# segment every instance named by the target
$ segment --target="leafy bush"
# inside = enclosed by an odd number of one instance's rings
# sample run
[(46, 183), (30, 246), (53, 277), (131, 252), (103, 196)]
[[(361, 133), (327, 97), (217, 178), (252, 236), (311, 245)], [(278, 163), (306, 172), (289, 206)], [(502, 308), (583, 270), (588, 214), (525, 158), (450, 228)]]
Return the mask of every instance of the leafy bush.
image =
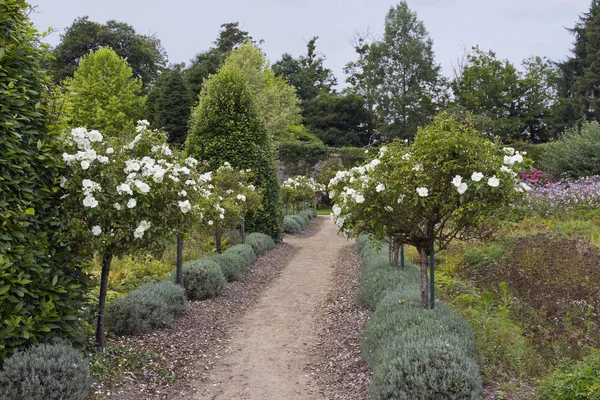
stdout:
[(372, 400), (413, 399), (430, 399), (477, 400), (482, 397), (482, 384), (477, 365), (461, 348), (447, 341), (434, 338), (427, 339), (401, 340), (392, 342), (386, 350), (380, 364), (375, 369), (369, 395)]
[(252, 247), (248, 244), (237, 244), (227, 249), (223, 254), (228, 253), (235, 253), (241, 256), (245, 261), (247, 266), (249, 266), (255, 261), (256, 255)]
[(246, 238), (246, 244), (250, 245), (254, 251), (257, 256), (261, 256), (269, 250), (275, 247), (276, 245), (272, 237), (265, 234), (255, 232), (250, 234)]
[(106, 319), (108, 328), (118, 335), (147, 333), (156, 328), (169, 324), (173, 320), (174, 314), (187, 311), (187, 300), (183, 288), (171, 282), (164, 282), (147, 284), (139, 287), (126, 296), (115, 300), (108, 306)]
[[(126, 256), (120, 259), (114, 258), (111, 265), (111, 271), (109, 277), (109, 289), (121, 293), (127, 294), (137, 287), (147, 283), (159, 282), (165, 279), (173, 270), (173, 266), (169, 264), (156, 259), (148, 255), (133, 259), (131, 256)], [(101, 271), (101, 267), (98, 262), (94, 269), (94, 274), (99, 276)]]
[(219, 264), (210, 260), (200, 259), (196, 261), (185, 263), (183, 267), (183, 276), (185, 292), (190, 300), (200, 300), (217, 296), (222, 292), (226, 284), (226, 280)]
[(363, 267), (358, 291), (357, 300), (358, 304), (369, 308), (374, 309), (386, 291), (395, 288), (401, 283), (406, 282), (407, 278), (403, 275), (401, 271), (391, 266), (386, 256), (376, 261), (372, 261), (363, 264)]
[(284, 218), (284, 232), (289, 233), (298, 233), (302, 231), (303, 230), (301, 225), (299, 224), (297, 220), (290, 215), (286, 215)]
[(363, 248), (369, 243), (370, 239), (370, 237), (369, 236), (365, 234), (361, 234), (356, 238), (356, 242), (357, 250), (360, 252), (358, 253), (362, 253)]
[(317, 217), (317, 213), (315, 209), (313, 208), (309, 208), (305, 210), (311, 219)]
[(224, 276), (228, 282), (237, 281), (241, 280), (248, 267), (244, 258), (240, 254), (233, 252), (229, 252), (227, 253), (217, 254), (213, 254), (209, 256), (204, 258), (204, 259), (213, 261), (217, 262), (220, 266)]
[[(343, 147), (335, 149), (335, 152), (339, 157), (342, 163), (345, 168), (349, 168), (354, 167), (363, 163), (368, 159), (368, 155), (366, 154), (364, 149), (356, 147)], [(375, 153), (378, 151), (375, 149), (369, 152)]]
[(489, 246), (481, 247), (474, 247), (468, 249), (464, 256), (465, 261), (474, 267), (483, 268), (493, 265), (497, 262), (503, 257), (504, 253), (504, 246), (501, 244), (494, 244)]
[(4, 360), (3, 369), (0, 373), (0, 398), (10, 400), (80, 400), (88, 398), (91, 386), (89, 363), (82, 353), (69, 346), (61, 344), (42, 344), (25, 351), (19, 351)]
[(538, 168), (549, 173), (554, 177), (557, 178), (565, 174), (572, 178), (581, 178), (591, 176), (600, 175), (600, 125), (596, 122), (586, 122), (579, 128), (574, 128), (565, 132), (560, 139), (554, 142), (544, 144), (542, 153), (540, 156)]
[(22, 346), (50, 341), (57, 337), (84, 342), (81, 311), (87, 301), (88, 281), (70, 247), (71, 238), (68, 230), (69, 210), (61, 210), (59, 183), (62, 163), (58, 129), (50, 126), (52, 117), (48, 92), (49, 80), (43, 71), (42, 65), (48, 53), (40, 41), (40, 36), (28, 19), (28, 4), (21, 0), (0, 1), (0, 35), (1, 41), (0, 76), (0, 152), (2, 160), (0, 164), (1, 187), (0, 192), (0, 309), (0, 361)]
[(392, 341), (409, 341), (415, 337), (424, 338), (438, 337), (461, 348), (467, 355), (474, 358), (476, 354), (476, 344), (471, 328), (467, 322), (444, 305), (432, 310), (422, 310), (418, 301), (390, 304), (394, 307), (384, 307), (378, 308), (365, 327), (361, 342), (361, 350), (363, 357), (372, 369), (376, 367), (384, 356), (383, 352)]
[(575, 364), (564, 364), (558, 367), (548, 376), (543, 378), (540, 383), (540, 386), (536, 393), (537, 399), (546, 400), (566, 399), (571, 400), (596, 400), (600, 399), (600, 350), (594, 350), (592, 354)]

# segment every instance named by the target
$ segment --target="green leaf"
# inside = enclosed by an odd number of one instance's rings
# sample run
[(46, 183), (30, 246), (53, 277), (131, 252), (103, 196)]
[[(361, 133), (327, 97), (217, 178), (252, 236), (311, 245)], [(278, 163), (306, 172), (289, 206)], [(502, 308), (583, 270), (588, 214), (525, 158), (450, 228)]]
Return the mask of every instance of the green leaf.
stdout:
[(35, 209), (30, 207), (25, 210), (25, 213), (28, 215), (35, 215)]
[(56, 286), (56, 285), (58, 282), (58, 277), (59, 276), (55, 275), (52, 280), (52, 286)]

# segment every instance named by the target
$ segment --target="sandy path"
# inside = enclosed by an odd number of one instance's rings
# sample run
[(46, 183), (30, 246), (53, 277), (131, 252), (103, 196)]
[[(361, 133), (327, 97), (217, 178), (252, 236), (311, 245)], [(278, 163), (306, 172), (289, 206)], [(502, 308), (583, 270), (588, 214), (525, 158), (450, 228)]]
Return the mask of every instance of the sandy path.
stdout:
[(311, 237), (287, 236), (284, 241), (297, 248), (297, 252), (280, 276), (264, 293), (233, 330), (230, 345), (222, 359), (208, 375), (207, 380), (197, 385), (197, 399), (232, 400), (238, 399), (251, 400), (320, 400), (316, 382), (303, 371), (303, 365), (309, 362), (308, 351), (318, 341), (315, 311), (332, 285), (333, 267), (340, 251), (348, 243), (345, 238), (336, 235), (337, 228), (329, 219), (321, 224), (321, 230)]

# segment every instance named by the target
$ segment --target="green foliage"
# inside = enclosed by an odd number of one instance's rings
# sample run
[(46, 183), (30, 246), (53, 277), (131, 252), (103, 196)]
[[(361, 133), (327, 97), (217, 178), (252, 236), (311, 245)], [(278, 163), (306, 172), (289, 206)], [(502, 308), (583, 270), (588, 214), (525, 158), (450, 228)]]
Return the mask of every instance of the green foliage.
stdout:
[(472, 247), (468, 249), (464, 256), (465, 260), (472, 266), (479, 268), (485, 268), (494, 264), (501, 260), (504, 254), (505, 250), (504, 246), (501, 244), (492, 244), (487, 246), (481, 247)]
[(31, 400), (80, 400), (88, 398), (91, 388), (91, 381), (89, 363), (83, 354), (67, 345), (61, 344), (42, 344), (31, 348), (25, 351), (19, 351), (4, 360), (3, 369), (0, 373), (0, 398), (10, 400), (24, 399)]
[(242, 71), (246, 77), (260, 115), (264, 120), (268, 128), (269, 133), (277, 140), (285, 140), (289, 134), (287, 127), (301, 122), (299, 100), (293, 87), (288, 84), (284, 79), (275, 75), (270, 69), (264, 53), (249, 41), (232, 51), (225, 61), (223, 68), (236, 68)]
[(341, 159), (342, 165), (346, 168), (351, 168), (359, 165), (364, 162), (368, 159), (368, 154), (365, 150), (361, 148), (351, 147), (343, 147), (335, 150), (335, 154)]
[(240, 255), (245, 261), (247, 266), (249, 266), (256, 260), (256, 255), (252, 247), (248, 244), (237, 244), (227, 249), (224, 253), (234, 253)]
[(293, 215), (288, 215), (284, 216), (284, 232), (287, 233), (298, 233), (302, 231), (303, 229), (300, 223), (295, 219)]
[(220, 265), (222, 271), (224, 276), (228, 282), (238, 281), (241, 280), (244, 274), (248, 268), (246, 261), (241, 255), (234, 252), (224, 252), (226, 253), (219, 254), (215, 253), (203, 259), (214, 261)]
[(558, 100), (554, 112), (554, 125), (558, 133), (576, 125), (580, 125), (586, 121), (600, 121), (600, 101), (596, 93), (600, 82), (600, 75), (596, 67), (599, 61), (600, 42), (597, 35), (598, 28), (600, 24), (600, 2), (593, 0), (588, 11), (581, 16), (573, 29), (569, 30), (575, 38), (572, 56), (559, 64), (560, 74), (558, 84)]
[(581, 178), (591, 176), (600, 175), (600, 124), (597, 122), (584, 123), (580, 128), (574, 128), (566, 131), (558, 140), (543, 145), (543, 151), (540, 157), (538, 168), (552, 175), (553, 177), (558, 178), (565, 175), (572, 178)]
[(370, 390), (370, 398), (374, 400), (413, 399), (425, 400), (434, 399), (476, 400), (482, 397), (482, 384), (477, 365), (461, 348), (444, 339), (421, 338), (407, 341), (403, 340), (394, 341), (385, 351), (385, 356), (375, 370)]
[(271, 144), (265, 125), (258, 112), (245, 73), (233, 67), (221, 69), (218, 74), (207, 80), (203, 88), (199, 104), (192, 112), (189, 134), (186, 143), (186, 150), (189, 155), (208, 162), (212, 169), (228, 161), (234, 169), (251, 169), (256, 187), (262, 190), (263, 198), (262, 211), (250, 213), (246, 226), (249, 231), (261, 232), (270, 235), (277, 241), (281, 240), (283, 216), (281, 210), (279, 195), (280, 190), (274, 161), (272, 157)]
[(171, 323), (175, 314), (187, 311), (186, 291), (180, 286), (168, 281), (157, 283), (151, 283), (138, 287), (125, 297), (118, 298), (108, 305), (106, 319), (108, 328), (118, 335), (147, 333), (154, 329)]
[(91, 52), (83, 57), (79, 63), (73, 77), (68, 80), (70, 108), (69, 123), (71, 127), (84, 127), (97, 130), (111, 136), (118, 136), (126, 132), (133, 132), (136, 121), (142, 118), (144, 114), (144, 99), (141, 95), (142, 82), (133, 76), (131, 67), (110, 48), (100, 48), (95, 52)]
[(276, 245), (273, 239), (269, 236), (265, 234), (255, 232), (250, 234), (246, 238), (246, 244), (251, 246), (256, 256), (260, 256), (264, 254), (268, 251), (274, 248)]
[(540, 385), (536, 392), (536, 399), (543, 400), (596, 400), (600, 399), (600, 351), (594, 350), (591, 354), (576, 364), (566, 363), (556, 368), (552, 373), (541, 380)]
[(325, 145), (334, 147), (351, 146), (364, 146), (370, 143), (369, 129), (373, 126), (373, 118), (371, 112), (366, 108), (363, 97), (355, 94), (348, 94), (344, 95), (323, 93), (307, 102), (304, 107), (304, 123), (309, 131), (317, 135)]
[(318, 161), (326, 159), (330, 153), (330, 149), (322, 144), (297, 142), (299, 143), (280, 143), (278, 147), (278, 158), (284, 165), (290, 175), (307, 175), (311, 169)]
[(202, 259), (196, 261), (185, 263), (183, 267), (183, 279), (185, 291), (189, 300), (201, 300), (217, 296), (222, 292), (226, 284), (226, 280), (221, 269), (220, 265), (213, 261)]
[(61, 41), (52, 51), (53, 58), (49, 63), (49, 69), (55, 83), (59, 84), (65, 78), (72, 77), (80, 60), (91, 51), (96, 51), (102, 47), (112, 48), (118, 56), (126, 60), (132, 68), (133, 76), (141, 80), (146, 88), (152, 85), (159, 75), (159, 71), (165, 66), (167, 57), (159, 39), (152, 35), (143, 35), (136, 33), (132, 26), (128, 24), (111, 20), (104, 24), (100, 24), (89, 20), (87, 16), (76, 18), (61, 36)]
[(71, 247), (72, 242), (66, 239), (68, 210), (62, 210), (58, 184), (62, 165), (57, 129), (50, 130), (46, 124), (46, 117), (50, 123), (47, 86), (49, 82), (40, 65), (45, 58), (46, 52), (37, 32), (27, 17), (27, 2), (20, 0), (0, 1), (0, 155), (0, 187), (0, 361), (20, 347), (51, 340), (58, 336), (76, 343), (82, 339), (81, 310), (87, 300), (87, 279), (80, 266), (75, 245)]
[(317, 182), (323, 185), (328, 186), (331, 179), (335, 176), (337, 172), (343, 170), (344, 167), (340, 158), (334, 155), (330, 155), (329, 158), (325, 159), (321, 164), (321, 168), (318, 173), (316, 179)]
[[(111, 271), (109, 277), (109, 289), (123, 294), (127, 294), (139, 286), (148, 283), (163, 281), (173, 269), (173, 265), (156, 259), (149, 255), (142, 255), (134, 258), (130, 256), (125, 256), (119, 259), (117, 258), (113, 259), (111, 265)], [(92, 273), (99, 283), (99, 277), (101, 270), (101, 266), (99, 262), (94, 264), (94, 269)]]
[(494, 51), (484, 52), (478, 47), (474, 47), (468, 57), (461, 74), (452, 83), (456, 104), (473, 113), (488, 119), (488, 123), (485, 131), (507, 142), (524, 137), (537, 142), (548, 140), (550, 107), (556, 95), (552, 83), (555, 79), (555, 69), (550, 61), (538, 57), (528, 59), (523, 62), (523, 71), (519, 71), (509, 60), (498, 60)]
[(156, 84), (148, 94), (146, 105), (148, 119), (154, 129), (164, 130), (168, 135), (168, 139), (169, 143), (182, 146), (187, 136), (188, 123), (193, 102), (193, 98), (179, 68), (176, 67), (162, 72)]

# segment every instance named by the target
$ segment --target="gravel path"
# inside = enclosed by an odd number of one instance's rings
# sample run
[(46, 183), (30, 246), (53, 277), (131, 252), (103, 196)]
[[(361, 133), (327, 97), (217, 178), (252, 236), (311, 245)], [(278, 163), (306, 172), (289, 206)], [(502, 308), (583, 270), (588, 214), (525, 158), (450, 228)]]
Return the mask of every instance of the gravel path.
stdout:
[(195, 397), (181, 397), (186, 398), (224, 400), (242, 399), (247, 400), (322, 400), (318, 384), (304, 368), (311, 362), (311, 350), (319, 341), (318, 311), (333, 285), (333, 271), (339, 252), (349, 243), (341, 236), (337, 236), (335, 224), (321, 216), (321, 229), (309, 238), (302, 235), (286, 236), (284, 242), (295, 248), (295, 254), (275, 282), (267, 288), (255, 305), (251, 307), (236, 325), (229, 345), (223, 357), (205, 379), (197, 382)]

